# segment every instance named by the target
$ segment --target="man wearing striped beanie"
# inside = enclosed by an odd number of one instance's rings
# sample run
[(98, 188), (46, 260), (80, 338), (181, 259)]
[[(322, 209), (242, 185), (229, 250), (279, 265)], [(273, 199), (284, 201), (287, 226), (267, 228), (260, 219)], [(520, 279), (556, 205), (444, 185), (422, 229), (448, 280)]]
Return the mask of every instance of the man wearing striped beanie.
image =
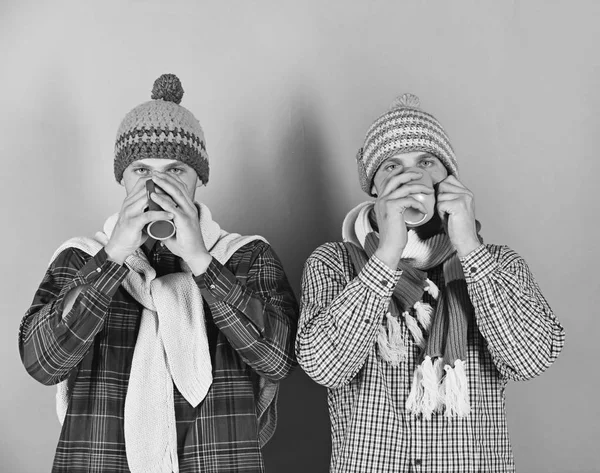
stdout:
[(459, 179), (456, 156), (445, 131), (436, 118), (420, 108), (419, 98), (406, 93), (372, 124), (356, 157), (361, 188), (374, 199), (357, 206), (347, 214), (342, 227), (343, 243), (326, 243), (315, 250), (306, 263), (302, 283), (301, 312), (296, 343), (297, 360), (311, 378), (328, 388), (332, 439), (331, 471), (343, 473), (406, 471), (433, 472), (513, 472), (514, 464), (506, 426), (504, 391), (507, 380), (526, 380), (542, 373), (557, 357), (564, 344), (564, 331), (544, 298), (524, 260), (508, 247), (482, 243), (472, 194)]
[[(52, 472), (142, 473), (201, 472), (206, 473), (263, 472), (262, 447), (273, 434), (276, 424), (276, 403), (279, 383), (295, 366), (293, 339), (296, 328), (297, 302), (278, 258), (264, 237), (228, 233), (214, 221), (207, 206), (194, 200), (197, 188), (209, 180), (209, 162), (203, 130), (192, 113), (180, 105), (184, 91), (177, 76), (165, 74), (154, 83), (151, 99), (130, 111), (119, 126), (115, 148), (114, 171), (116, 180), (124, 186), (127, 194), (120, 211), (109, 218), (94, 238), (72, 238), (56, 250), (45, 276), (21, 325), (18, 346), (26, 370), (42, 384), (57, 384), (57, 411), (62, 427)], [(171, 230), (165, 234), (155, 228), (156, 223)]]

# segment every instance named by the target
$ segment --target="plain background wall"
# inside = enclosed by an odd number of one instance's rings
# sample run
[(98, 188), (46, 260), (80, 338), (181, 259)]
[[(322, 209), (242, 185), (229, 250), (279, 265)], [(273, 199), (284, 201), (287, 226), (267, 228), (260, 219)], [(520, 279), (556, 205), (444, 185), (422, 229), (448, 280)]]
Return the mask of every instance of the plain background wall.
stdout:
[[(318, 1), (52, 1), (1, 0), (0, 5), (0, 148), (1, 256), (0, 383), (0, 471), (32, 473), (49, 471), (60, 428), (54, 413), (54, 388), (39, 385), (22, 369), (17, 348), (17, 329), (55, 248), (70, 236), (91, 234), (120, 206), (124, 193), (111, 174), (115, 132), (126, 111), (148, 99), (153, 80), (163, 72), (177, 73), (186, 91), (183, 102), (204, 125), (211, 162), (211, 183), (196, 196), (210, 206), (216, 219), (229, 231), (265, 234), (279, 254), (297, 293), (304, 260), (320, 243), (338, 238), (344, 213), (365, 198), (358, 186), (354, 157), (369, 124), (403, 91), (419, 94), (423, 106), (445, 125), (457, 152), (463, 182), (473, 190), (486, 241), (507, 244), (525, 257), (550, 303), (567, 330), (567, 346), (554, 366), (540, 379), (508, 386), (508, 421), (519, 472), (599, 472), (597, 453), (600, 436), (598, 355), (600, 288), (598, 281), (598, 153), (600, 149), (600, 27), (600, 3), (593, 0), (567, 1)], [(298, 370), (281, 385), (278, 432), (264, 451), (269, 472), (326, 472), (330, 447), (326, 392)]]

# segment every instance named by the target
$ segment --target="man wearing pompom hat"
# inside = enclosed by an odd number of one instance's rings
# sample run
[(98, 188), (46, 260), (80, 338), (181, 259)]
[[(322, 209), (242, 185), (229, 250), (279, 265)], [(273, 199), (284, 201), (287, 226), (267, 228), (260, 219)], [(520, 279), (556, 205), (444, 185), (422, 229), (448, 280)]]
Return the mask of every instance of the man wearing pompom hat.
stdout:
[(178, 78), (168, 73), (155, 81), (151, 99), (126, 114), (117, 133), (114, 164), (115, 179), (124, 186), (127, 194), (120, 211), (108, 219), (94, 238), (73, 238), (58, 248), (19, 330), (19, 347), (23, 364), (32, 377), (46, 385), (57, 385), (57, 413), (62, 426), (52, 472), (130, 472), (137, 473), (204, 472), (263, 472), (261, 448), (275, 432), (278, 384), (295, 366), (293, 343), (297, 320), (297, 303), (278, 257), (263, 237), (226, 233), (212, 218), (208, 207), (194, 200), (196, 188), (209, 182), (209, 163), (204, 135), (198, 120), (180, 104), (184, 92)]
[(340, 473), (379, 472), (513, 472), (514, 463), (506, 426), (504, 390), (508, 380), (526, 380), (540, 374), (554, 362), (564, 345), (564, 331), (541, 293), (525, 261), (508, 247), (482, 243), (475, 214), (473, 194), (459, 180), (455, 154), (445, 131), (433, 116), (421, 109), (418, 98), (406, 93), (372, 124), (356, 157), (361, 188), (375, 199), (350, 210), (342, 226), (343, 242), (322, 244), (306, 262), (302, 282), (301, 312), (295, 348), (299, 364), (314, 381), (327, 387), (332, 437), (331, 471)]

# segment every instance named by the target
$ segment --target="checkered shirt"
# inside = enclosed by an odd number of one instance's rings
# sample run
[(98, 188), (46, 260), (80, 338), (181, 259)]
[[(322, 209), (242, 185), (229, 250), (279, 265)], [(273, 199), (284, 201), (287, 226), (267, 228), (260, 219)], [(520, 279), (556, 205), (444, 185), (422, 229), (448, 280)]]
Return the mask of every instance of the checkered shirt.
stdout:
[[(129, 472), (125, 448), (123, 414), (132, 358), (137, 337), (142, 307), (121, 287), (129, 269), (108, 260), (104, 249), (92, 257), (77, 249), (67, 249), (59, 255), (49, 268), (21, 325), (19, 337), (20, 354), (25, 368), (37, 380), (49, 386), (68, 378), (72, 395), (57, 447), (52, 472), (57, 473), (101, 472), (106, 473)], [(277, 389), (277, 382), (289, 374), (295, 364), (293, 348), (297, 316), (297, 302), (277, 256), (266, 242), (253, 241), (237, 251), (224, 266), (213, 259), (204, 275), (195, 278), (204, 299), (208, 339), (213, 368), (213, 383), (205, 399), (194, 409), (174, 387), (179, 464), (181, 473), (263, 472), (264, 468), (258, 435), (260, 418), (275, 419), (276, 392), (270, 406), (259, 404), (259, 375), (272, 381), (269, 389)], [(158, 276), (180, 270), (179, 259), (164, 247), (158, 245), (147, 255)], [(76, 300), (72, 310), (61, 318), (64, 297), (72, 288), (86, 286)], [(268, 423), (267, 436), (273, 434), (274, 422)]]
[[(471, 413), (465, 418), (448, 418), (439, 413), (428, 421), (406, 412), (405, 406), (418, 360), (419, 351), (401, 317), (402, 338), (408, 349), (408, 361), (395, 367), (383, 361), (376, 350), (376, 336), (389, 306), (393, 290), (402, 275), (401, 271), (393, 271), (373, 255), (357, 276), (345, 247), (340, 243), (327, 243), (316, 249), (306, 263), (302, 281), (301, 313), (296, 342), (296, 355), (301, 366), (314, 381), (327, 387), (332, 439), (331, 472), (342, 473), (417, 472), (430, 473), (513, 472), (514, 464), (505, 417), (505, 388), (508, 380), (526, 380), (542, 373), (556, 358), (564, 345), (565, 333), (543, 296), (524, 260), (506, 246), (482, 245), (461, 260), (470, 298), (475, 308), (475, 323), (471, 323), (468, 334), (467, 367)], [(439, 287), (443, 287), (442, 271), (440, 266), (427, 274)], [(424, 301), (433, 303), (426, 293)]]

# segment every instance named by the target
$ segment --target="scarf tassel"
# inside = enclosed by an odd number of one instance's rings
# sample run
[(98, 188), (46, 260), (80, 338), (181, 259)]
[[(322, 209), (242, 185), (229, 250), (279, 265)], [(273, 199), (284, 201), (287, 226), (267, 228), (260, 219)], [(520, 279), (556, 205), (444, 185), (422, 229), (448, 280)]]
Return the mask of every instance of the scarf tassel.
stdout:
[(406, 402), (406, 410), (416, 415), (421, 413), (421, 408), (423, 400), (424, 391), (422, 382), (423, 374), (423, 369), (421, 365), (418, 365), (414, 371), (412, 384), (410, 392)]
[(433, 309), (431, 305), (420, 301), (417, 301), (413, 306), (415, 310), (416, 317), (418, 321), (425, 329), (425, 330), (429, 331), (431, 325), (433, 313)]
[(433, 299), (437, 300), (439, 296), (439, 289), (435, 283), (429, 279), (427, 278), (426, 280), (427, 286), (423, 289), (430, 294)]
[(430, 356), (426, 356), (423, 362), (416, 368), (410, 393), (406, 405), (406, 409), (414, 414), (422, 414), (426, 420), (430, 420), (433, 413), (439, 412), (443, 407), (443, 401), (440, 388), (443, 371), (442, 366), (443, 358), (437, 358), (433, 362)]
[(445, 402), (445, 417), (466, 417), (470, 412), (470, 406), (467, 379), (464, 360), (456, 360), (454, 364), (454, 368), (447, 364), (444, 368), (446, 372), (443, 383), (443, 390)]
[(402, 329), (397, 319), (388, 312), (386, 315), (386, 326), (382, 325), (379, 327), (378, 342), (378, 346), (380, 355), (383, 360), (389, 363), (393, 366), (398, 366), (407, 359), (407, 349), (402, 339)]
[(403, 314), (407, 327), (409, 331), (413, 337), (415, 344), (423, 350), (426, 346), (426, 340), (415, 318), (411, 316), (409, 312), (405, 311)]

